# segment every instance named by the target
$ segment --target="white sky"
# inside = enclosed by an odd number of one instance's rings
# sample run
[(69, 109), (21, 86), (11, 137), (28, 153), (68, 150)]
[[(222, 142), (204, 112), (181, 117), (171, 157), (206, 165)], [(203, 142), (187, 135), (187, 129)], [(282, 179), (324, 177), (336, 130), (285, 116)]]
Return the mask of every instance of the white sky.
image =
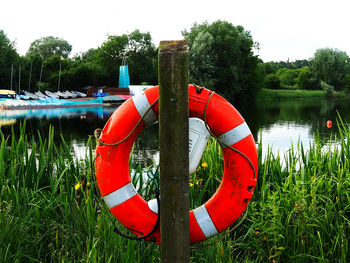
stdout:
[(169, 40), (182, 39), (181, 30), (190, 28), (194, 22), (201, 23), (206, 20), (212, 22), (219, 19), (227, 21), (235, 25), (241, 25), (252, 34), (253, 40), (259, 42), (260, 46), (259, 56), (266, 62), (271, 61), (303, 59), (310, 59), (317, 49), (326, 47), (335, 48), (346, 52), (350, 56), (350, 0), (344, 0), (215, 0), (179, 0), (175, 1), (161, 0), (67, 0), (0, 0), (0, 29), (4, 30), (10, 40), (15, 41), (18, 52), (24, 55), (33, 41), (39, 38), (51, 35), (65, 39), (73, 46), (72, 55), (79, 52), (84, 52), (91, 48), (97, 48), (107, 39), (107, 35), (118, 35), (131, 32), (135, 29), (151, 33), (154, 42), (157, 47), (160, 40)]

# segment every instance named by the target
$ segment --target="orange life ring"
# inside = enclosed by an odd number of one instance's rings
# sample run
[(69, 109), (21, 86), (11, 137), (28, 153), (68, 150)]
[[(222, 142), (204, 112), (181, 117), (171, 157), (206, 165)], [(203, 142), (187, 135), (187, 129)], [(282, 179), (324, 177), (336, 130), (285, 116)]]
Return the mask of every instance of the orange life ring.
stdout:
[[(190, 211), (190, 238), (191, 243), (203, 241), (223, 231), (239, 218), (252, 196), (257, 181), (258, 161), (256, 147), (253, 137), (245, 121), (235, 108), (223, 98), (210, 90), (202, 88), (200, 93), (195, 85), (189, 85), (189, 117), (196, 117), (206, 121), (211, 131), (218, 139), (222, 145), (228, 145), (239, 151), (234, 151), (228, 147), (223, 146), (224, 166), (223, 178), (215, 194), (203, 205)], [(117, 146), (109, 146), (102, 144), (96, 147), (96, 159), (95, 163), (97, 183), (101, 194), (110, 211), (118, 221), (136, 235), (141, 236), (151, 231), (157, 221), (157, 211), (152, 211), (147, 203), (137, 192), (132, 183), (129, 171), (129, 158), (132, 147), (139, 134), (148, 125), (157, 120), (159, 106), (157, 100), (159, 95), (157, 87), (152, 87), (124, 102), (113, 114), (104, 127), (99, 140), (107, 144), (111, 144), (125, 138), (135, 127), (143, 115), (147, 112), (144, 118), (126, 140)], [(160, 231), (159, 227), (146, 239), (160, 244)], [(151, 106), (151, 110), (147, 111)]]

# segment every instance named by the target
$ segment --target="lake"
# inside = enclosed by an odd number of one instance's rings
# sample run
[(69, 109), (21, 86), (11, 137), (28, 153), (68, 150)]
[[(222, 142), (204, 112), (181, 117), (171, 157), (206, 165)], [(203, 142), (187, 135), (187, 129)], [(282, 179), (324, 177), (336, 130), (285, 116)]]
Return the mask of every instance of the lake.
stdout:
[[(338, 112), (344, 122), (348, 123), (350, 116), (350, 106), (347, 99), (292, 99), (294, 100), (274, 101), (265, 103), (253, 104), (249, 107), (238, 108), (246, 120), (256, 140), (258, 141), (262, 140), (263, 152), (267, 150), (267, 145), (270, 145), (275, 153), (279, 150), (282, 154), (290, 148), (292, 142), (295, 146), (299, 140), (303, 143), (304, 148), (308, 149), (309, 142), (313, 139), (313, 136), (317, 134), (327, 142), (330, 140), (331, 135), (338, 135), (337, 117), (338, 119)], [(332, 121), (332, 127), (328, 129), (327, 124), (328, 120)], [(259, 131), (261, 131), (261, 138), (259, 132)]]
[[(350, 119), (350, 108), (346, 99), (324, 99), (320, 100), (304, 99), (292, 99), (294, 100), (274, 101), (252, 103), (248, 106), (236, 106), (248, 124), (255, 138), (256, 142), (262, 141), (263, 153), (266, 153), (268, 146), (271, 146), (274, 152), (282, 154), (288, 150), (293, 142), (294, 146), (300, 140), (307, 150), (310, 141), (313, 137), (317, 133), (327, 141), (329, 140), (331, 134), (338, 134), (338, 128), (336, 122), (338, 111), (344, 122)], [(26, 128), (27, 134), (36, 134), (39, 130), (44, 138), (47, 133), (50, 125), (54, 126), (55, 132), (55, 140), (60, 140), (61, 133), (67, 141), (71, 143), (75, 155), (79, 158), (84, 157), (86, 141), (92, 136), (96, 128), (102, 128), (119, 104), (106, 106), (90, 107), (43, 109), (15, 110), (0, 112), (0, 127), (4, 134), (10, 134), (12, 126), (16, 130), (20, 123), (26, 119)], [(158, 134), (157, 126), (153, 125), (145, 130), (136, 142), (136, 152), (137, 159), (141, 160), (147, 165), (151, 163), (153, 158), (158, 158)], [(332, 128), (327, 128), (326, 122), (330, 119), (333, 123)]]

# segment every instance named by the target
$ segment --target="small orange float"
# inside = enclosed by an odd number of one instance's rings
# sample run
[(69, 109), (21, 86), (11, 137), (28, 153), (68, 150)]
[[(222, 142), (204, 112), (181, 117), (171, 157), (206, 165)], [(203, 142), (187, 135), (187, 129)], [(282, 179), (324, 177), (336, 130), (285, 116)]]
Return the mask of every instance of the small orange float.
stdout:
[(327, 128), (331, 128), (332, 126), (332, 122), (333, 121), (329, 120), (327, 122)]

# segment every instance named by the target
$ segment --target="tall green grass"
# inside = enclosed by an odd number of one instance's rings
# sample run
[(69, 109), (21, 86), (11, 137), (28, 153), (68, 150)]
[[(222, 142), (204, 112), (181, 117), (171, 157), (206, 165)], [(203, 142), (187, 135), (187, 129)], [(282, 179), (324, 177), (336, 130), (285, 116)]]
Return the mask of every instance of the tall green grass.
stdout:
[[(143, 241), (132, 241), (124, 239), (114, 233), (110, 213), (103, 207), (94, 182), (94, 171), (93, 167), (95, 143), (91, 138), (87, 144), (86, 158), (78, 161), (72, 153), (71, 147), (63, 138), (59, 144), (53, 143), (53, 127), (44, 140), (39, 133), (36, 140), (25, 135), (25, 126), (21, 126), (19, 133), (14, 131), (9, 135), (0, 134), (0, 262), (159, 262), (160, 256), (159, 247), (155, 244)], [(308, 151), (304, 151), (302, 143), (292, 146), (283, 159), (270, 151), (263, 157), (260, 143), (259, 148), (259, 172), (258, 183), (248, 209), (248, 215), (241, 225), (232, 231), (228, 230), (201, 244), (192, 246), (191, 253), (191, 262), (350, 262), (349, 238), (350, 234), (350, 173), (349, 169), (350, 149), (350, 133), (348, 128), (340, 122), (340, 138), (332, 138), (333, 146), (327, 146), (322, 140), (315, 138)], [(211, 140), (202, 158), (202, 164), (190, 178), (191, 208), (197, 207), (206, 201), (215, 191), (220, 182), (223, 169), (223, 161), (220, 146), (216, 141)], [(154, 198), (154, 190), (158, 187), (155, 170), (148, 169), (152, 180), (144, 180), (145, 169), (139, 166), (134, 171), (133, 181), (139, 188), (139, 192), (147, 199)]]
[(243, 227), (248, 231), (244, 244), (246, 250), (242, 250), (242, 255), (252, 258), (249, 254), (254, 256), (254, 260), (261, 261), (274, 260), (278, 262), (311, 262), (315, 261), (328, 262), (349, 262), (350, 258), (349, 242), (350, 230), (350, 173), (349, 169), (350, 147), (349, 131), (342, 123), (340, 131), (340, 138), (333, 138), (334, 144), (328, 145), (316, 137), (310, 146), (310, 150), (306, 153), (301, 142), (296, 147), (292, 146), (282, 161), (278, 155), (274, 156), (270, 150), (263, 160), (259, 151), (260, 166), (258, 185), (251, 203), (248, 218)]
[(102, 208), (93, 180), (93, 151), (95, 144), (93, 140), (88, 140), (85, 160), (76, 160), (72, 154), (71, 148), (64, 140), (58, 145), (53, 144), (53, 128), (50, 129), (47, 140), (43, 140), (39, 133), (37, 142), (29, 138), (25, 133), (25, 126), (21, 126), (18, 136), (13, 130), (11, 136), (6, 136), (0, 132), (1, 141), (0, 148), (0, 262), (127, 262), (151, 262), (153, 257), (158, 259), (156, 245), (143, 242), (133, 242), (122, 239), (113, 232), (112, 222), (107, 211)]

